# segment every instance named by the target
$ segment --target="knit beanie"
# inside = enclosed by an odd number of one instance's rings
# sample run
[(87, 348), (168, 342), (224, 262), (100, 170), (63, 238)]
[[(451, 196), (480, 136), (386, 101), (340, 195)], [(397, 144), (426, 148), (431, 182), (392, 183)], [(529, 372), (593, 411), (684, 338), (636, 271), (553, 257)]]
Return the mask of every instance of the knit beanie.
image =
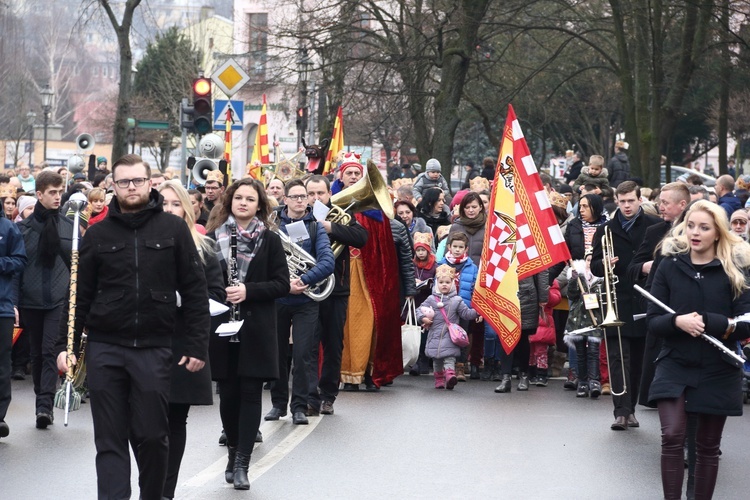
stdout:
[(433, 158), (432, 158), (427, 161), (425, 169), (426, 172), (441, 172), (441, 165), (439, 161)]

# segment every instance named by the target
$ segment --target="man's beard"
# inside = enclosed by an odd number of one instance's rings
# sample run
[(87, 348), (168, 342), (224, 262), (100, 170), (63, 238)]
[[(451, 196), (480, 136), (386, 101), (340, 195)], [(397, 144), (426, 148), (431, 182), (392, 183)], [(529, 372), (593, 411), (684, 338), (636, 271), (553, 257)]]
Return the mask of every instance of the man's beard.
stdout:
[(120, 208), (126, 211), (137, 211), (143, 209), (149, 202), (149, 193), (147, 192), (139, 197), (137, 200), (130, 202), (127, 198), (121, 199), (118, 196), (118, 201)]

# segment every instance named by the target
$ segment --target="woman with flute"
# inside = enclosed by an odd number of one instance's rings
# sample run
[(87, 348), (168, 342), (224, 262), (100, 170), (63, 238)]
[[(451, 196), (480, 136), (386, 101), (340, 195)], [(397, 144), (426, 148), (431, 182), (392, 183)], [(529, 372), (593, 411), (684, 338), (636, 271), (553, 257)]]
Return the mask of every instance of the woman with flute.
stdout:
[[(219, 381), (220, 415), (227, 438), (228, 462), (224, 479), (238, 490), (249, 490), (248, 466), (261, 419), (263, 382), (279, 378), (279, 364), (275, 300), (286, 296), (290, 289), (290, 280), (286, 257), (280, 238), (272, 229), (270, 217), (272, 209), (263, 185), (257, 180), (246, 178), (230, 185), (219, 204), (217, 217), (212, 219), (207, 230), (216, 238), (217, 254), (227, 280), (226, 294), (228, 302), (239, 309), (239, 319), (244, 321), (235, 339), (225, 336), (212, 335), (209, 350), (212, 378)], [(236, 268), (238, 282), (234, 284), (227, 278), (227, 269), (231, 266)]]
[(649, 331), (663, 339), (663, 346), (655, 362), (656, 372), (649, 394), (649, 403), (657, 403), (662, 430), (661, 474), (664, 497), (668, 499), (681, 499), (684, 472), (683, 449), (686, 433), (688, 413), (698, 414), (695, 480), (695, 499), (712, 498), (717, 476), (721, 436), (727, 416), (742, 416), (742, 370), (724, 359), (727, 355), (700, 337), (704, 333), (720, 340), (732, 351), (737, 340), (750, 337), (750, 324), (743, 322), (736, 323), (731, 319), (750, 311), (750, 292), (747, 273), (750, 262), (750, 246), (730, 231), (725, 211), (718, 205), (705, 201), (698, 201), (689, 209), (684, 220), (662, 244), (663, 260), (656, 271), (651, 290), (653, 296), (677, 312), (668, 314), (658, 303), (650, 302), (648, 306)]

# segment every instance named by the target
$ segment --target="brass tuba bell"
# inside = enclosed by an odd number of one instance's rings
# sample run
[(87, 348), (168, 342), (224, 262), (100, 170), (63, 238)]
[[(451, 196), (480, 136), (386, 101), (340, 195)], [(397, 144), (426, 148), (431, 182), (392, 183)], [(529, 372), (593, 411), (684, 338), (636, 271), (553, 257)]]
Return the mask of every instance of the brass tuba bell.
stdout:
[[(372, 160), (368, 160), (366, 165), (367, 171), (363, 177), (353, 185), (332, 196), (330, 200), (333, 207), (326, 218), (327, 221), (347, 225), (351, 220), (352, 215), (367, 210), (375, 209), (383, 211), (390, 220), (394, 218), (394, 210), (392, 200), (384, 180), (377, 167)], [(335, 258), (339, 256), (346, 246), (335, 242), (332, 246)]]

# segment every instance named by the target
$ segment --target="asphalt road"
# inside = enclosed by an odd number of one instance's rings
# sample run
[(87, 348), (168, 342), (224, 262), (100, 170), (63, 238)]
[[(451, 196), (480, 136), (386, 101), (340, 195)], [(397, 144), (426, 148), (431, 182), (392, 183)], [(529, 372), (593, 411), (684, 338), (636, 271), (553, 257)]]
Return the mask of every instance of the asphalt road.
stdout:
[[(277, 422), (262, 422), (265, 442), (256, 446), (250, 469), (251, 491), (239, 493), (223, 481), (226, 450), (216, 444), (221, 430), (217, 406), (192, 408), (188, 423), (188, 443), (177, 491), (179, 499), (374, 499), (389, 498), (434, 499), (472, 498), (483, 499), (657, 499), (661, 497), (659, 466), (660, 433), (657, 412), (645, 409), (639, 412), (640, 428), (615, 433), (609, 429), (612, 418), (610, 398), (576, 399), (573, 392), (562, 390), (562, 380), (552, 380), (547, 388), (532, 387), (527, 393), (494, 394), (495, 383), (475, 381), (459, 384), (453, 392), (434, 390), (431, 377), (403, 377), (377, 393), (342, 393), (335, 405), (336, 415), (311, 418), (308, 426), (293, 426), (288, 417)], [(55, 424), (46, 430), (34, 429), (33, 385), (28, 381), (13, 382), (14, 398), (6, 420), (12, 429), (9, 437), (0, 440), (0, 499), (88, 499), (96, 497), (95, 455), (89, 405), (71, 414), (69, 427), (65, 428), (58, 410)], [(747, 465), (750, 415), (729, 419), (724, 434), (721, 463), (715, 499), (747, 499), (750, 483)], [(137, 480), (133, 470), (133, 499), (138, 497)], [(266, 392), (265, 411), (271, 406)]]

